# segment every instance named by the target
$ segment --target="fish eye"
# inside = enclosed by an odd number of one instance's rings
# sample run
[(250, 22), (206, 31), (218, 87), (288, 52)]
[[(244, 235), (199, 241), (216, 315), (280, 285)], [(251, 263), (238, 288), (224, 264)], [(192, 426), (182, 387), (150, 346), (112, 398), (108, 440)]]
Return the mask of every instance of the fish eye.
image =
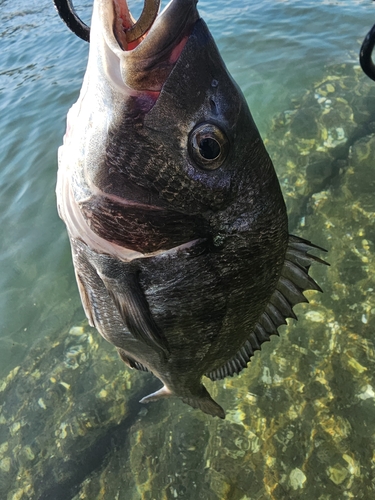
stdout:
[(190, 132), (188, 146), (190, 156), (196, 165), (201, 168), (207, 170), (215, 170), (221, 166), (227, 157), (229, 149), (229, 142), (227, 137), (223, 131), (216, 125), (210, 123), (200, 124)]

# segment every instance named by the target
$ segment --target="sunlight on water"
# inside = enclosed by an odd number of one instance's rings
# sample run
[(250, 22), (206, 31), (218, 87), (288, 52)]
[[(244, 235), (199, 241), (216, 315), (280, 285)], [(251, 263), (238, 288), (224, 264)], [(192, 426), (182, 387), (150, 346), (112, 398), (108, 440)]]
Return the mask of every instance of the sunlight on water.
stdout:
[[(55, 208), (56, 153), (64, 134), (66, 113), (78, 95), (87, 61), (88, 46), (68, 31), (49, 1), (0, 1), (2, 56), (0, 62), (0, 180), (0, 492), (1, 499), (173, 499), (235, 500), (373, 498), (375, 457), (375, 382), (374, 378), (375, 274), (374, 248), (375, 242), (375, 85), (362, 74), (358, 66), (359, 45), (375, 20), (375, 4), (369, 1), (246, 1), (200, 0), (200, 13), (207, 23), (234, 78), (241, 87), (274, 162), (289, 210), (291, 231), (328, 249), (329, 270), (317, 265), (312, 272), (325, 293), (309, 292), (310, 305), (297, 306), (298, 320), (280, 329), (282, 335), (264, 346), (241, 376), (206, 386), (227, 410), (227, 420), (218, 422), (173, 399), (142, 407), (137, 401), (160, 386), (151, 375), (125, 369), (115, 353), (86, 322), (77, 291), (66, 232)], [(75, 1), (76, 10), (86, 22), (90, 21), (91, 1)], [(137, 18), (144, 3), (134, 0), (129, 2)]]

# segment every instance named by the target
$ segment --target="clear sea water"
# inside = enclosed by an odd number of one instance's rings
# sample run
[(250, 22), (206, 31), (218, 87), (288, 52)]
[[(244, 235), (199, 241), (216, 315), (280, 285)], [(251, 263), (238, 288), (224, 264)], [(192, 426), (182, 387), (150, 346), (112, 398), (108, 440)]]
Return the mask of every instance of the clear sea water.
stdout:
[[(57, 165), (57, 150), (64, 134), (66, 113), (77, 98), (85, 69), (89, 45), (72, 35), (60, 19), (49, 0), (0, 0), (0, 282), (0, 377), (5, 377), (14, 367), (22, 365), (30, 350), (44, 337), (80, 323), (84, 318), (74, 276), (66, 230), (56, 211), (55, 188)], [(254, 118), (262, 135), (267, 136), (274, 116), (288, 108), (290, 99), (300, 95), (324, 74), (328, 66), (356, 61), (362, 40), (375, 21), (375, 3), (367, 0), (199, 0), (200, 14), (207, 23), (232, 74), (245, 94)], [(89, 23), (92, 1), (77, 0), (74, 5), (82, 18)], [(138, 13), (142, 2), (134, 0), (129, 2)], [(329, 259), (334, 266), (334, 256)], [(226, 498), (242, 498), (234, 495)]]

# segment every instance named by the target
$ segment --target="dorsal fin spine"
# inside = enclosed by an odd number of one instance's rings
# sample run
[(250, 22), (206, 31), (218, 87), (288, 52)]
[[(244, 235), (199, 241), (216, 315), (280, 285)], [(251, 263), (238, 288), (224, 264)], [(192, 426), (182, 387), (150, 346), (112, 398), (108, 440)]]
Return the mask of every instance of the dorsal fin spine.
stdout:
[(268, 340), (269, 338), (269, 334), (266, 332), (261, 324), (262, 323), (257, 323), (254, 329), (254, 331), (260, 343), (262, 343)]
[(264, 328), (267, 333), (270, 334), (274, 333), (276, 329), (276, 327), (275, 325), (266, 311), (268, 310), (266, 308), (266, 310), (262, 315), (259, 320), (258, 324), (260, 323)]
[(309, 255), (308, 252), (315, 249), (325, 251), (324, 249), (296, 236), (290, 235), (284, 263), (275, 289), (269, 301), (252, 332), (250, 332), (246, 341), (236, 354), (222, 366), (210, 372), (207, 376), (214, 380), (238, 373), (247, 365), (256, 350), (261, 349), (261, 344), (269, 340), (271, 334), (278, 334), (278, 327), (287, 323), (286, 318), (298, 319), (292, 308), (299, 303), (309, 302), (303, 293), (306, 289), (322, 291), (312, 277), (308, 274), (310, 266), (313, 262), (328, 264), (323, 260), (313, 255)]
[(298, 319), (297, 318), (293, 310), (291, 305), (281, 292), (276, 288), (272, 296), (271, 297), (271, 303), (273, 303), (278, 309), (285, 318), (290, 317), (294, 319)]
[(251, 332), (249, 336), (249, 339), (252, 346), (254, 350), (260, 350), (260, 346), (257, 338), (254, 332)]
[(270, 302), (267, 307), (268, 315), (276, 319), (276, 331), (278, 327), (278, 326), (282, 325), (287, 324), (286, 319), (286, 318), (276, 306), (271, 302)]

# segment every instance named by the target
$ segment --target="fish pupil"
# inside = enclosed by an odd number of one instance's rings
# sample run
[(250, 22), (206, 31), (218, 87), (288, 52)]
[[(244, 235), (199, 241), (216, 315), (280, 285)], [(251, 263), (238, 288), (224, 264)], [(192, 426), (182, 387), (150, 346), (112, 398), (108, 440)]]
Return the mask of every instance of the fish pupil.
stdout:
[(210, 138), (205, 138), (200, 141), (199, 145), (199, 149), (200, 155), (204, 158), (208, 160), (213, 160), (217, 158), (220, 154), (221, 150), (219, 143), (214, 139)]
[(190, 133), (188, 139), (188, 151), (191, 159), (197, 167), (206, 170), (216, 170), (223, 164), (227, 157), (229, 150), (229, 141), (224, 131), (215, 124), (206, 122), (207, 123), (199, 123)]

